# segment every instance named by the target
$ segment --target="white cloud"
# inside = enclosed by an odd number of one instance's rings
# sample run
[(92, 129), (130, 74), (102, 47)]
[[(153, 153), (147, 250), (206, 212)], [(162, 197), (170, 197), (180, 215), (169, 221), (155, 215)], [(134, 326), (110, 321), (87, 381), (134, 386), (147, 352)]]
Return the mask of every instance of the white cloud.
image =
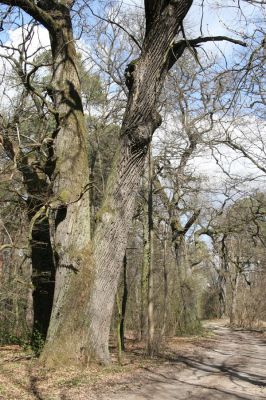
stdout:
[[(203, 135), (202, 139), (205, 144), (199, 144), (195, 153), (191, 157), (187, 165), (187, 170), (193, 171), (193, 176), (203, 177), (207, 177), (210, 186), (219, 192), (223, 192), (226, 181), (236, 181), (238, 189), (248, 187), (252, 189), (260, 189), (261, 185), (266, 183), (266, 174), (259, 169), (247, 158), (240, 152), (229, 148), (226, 144), (212, 144), (213, 139), (223, 141), (228, 134), (235, 142), (239, 144), (261, 165), (266, 169), (266, 152), (264, 145), (266, 138), (266, 122), (252, 117), (239, 118), (232, 121), (221, 119), (217, 118), (212, 131), (208, 136)], [(188, 144), (187, 139), (177, 115), (172, 114), (167, 116), (161, 129), (156, 132), (154, 139), (155, 155), (159, 152), (158, 148), (162, 148), (162, 143), (164, 143), (169, 147), (165, 154), (168, 158), (172, 165), (179, 165), (180, 158)]]
[[(29, 58), (34, 57), (36, 51), (41, 50), (41, 51), (45, 48), (49, 47), (50, 43), (49, 34), (45, 28), (41, 26), (35, 26), (33, 29), (33, 33), (30, 39), (26, 42), (28, 47), (27, 52)], [(13, 30), (8, 31), (8, 39), (5, 44), (5, 45), (17, 48), (21, 45), (29, 33), (30, 27), (28, 24)]]
[[(255, 13), (254, 6), (243, 2), (241, 4), (241, 9), (239, 8), (238, 3), (231, 0), (218, 0), (216, 1), (210, 0), (194, 2), (185, 20), (192, 37), (205, 36), (216, 36), (221, 35), (239, 39), (242, 33), (252, 32), (257, 28), (249, 21), (247, 24), (247, 18), (253, 17)], [(215, 43), (209, 42), (203, 45), (204, 49), (208, 51), (209, 54), (217, 55), (221, 52), (227, 56), (230, 56), (237, 47), (237, 46), (229, 42), (222, 41), (224, 42)]]
[[(4, 108), (8, 110), (13, 100), (16, 96), (19, 89), (10, 82), (10, 78), (12, 71), (12, 66), (5, 57), (10, 56), (17, 60), (19, 59), (19, 52), (16, 50), (21, 49), (22, 44), (24, 41), (26, 48), (26, 55), (28, 63), (32, 62), (35, 57), (45, 49), (49, 48), (50, 41), (48, 32), (43, 26), (35, 26), (31, 35), (29, 35), (31, 27), (27, 24), (22, 27), (7, 31), (7, 38), (0, 50), (0, 77), (1, 81), (0, 94), (0, 102), (2, 109)], [(32, 68), (29, 64), (28, 69)], [(28, 36), (30, 38), (25, 41)]]

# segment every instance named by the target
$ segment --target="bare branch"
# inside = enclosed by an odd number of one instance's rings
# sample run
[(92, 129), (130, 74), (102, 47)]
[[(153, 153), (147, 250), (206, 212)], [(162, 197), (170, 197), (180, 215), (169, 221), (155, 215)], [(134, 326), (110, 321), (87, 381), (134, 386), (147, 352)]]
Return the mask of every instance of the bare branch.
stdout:
[(109, 23), (116, 26), (125, 32), (132, 40), (137, 46), (141, 51), (142, 48), (140, 44), (134, 36), (124, 27), (119, 23), (115, 21), (108, 18), (109, 19), (100, 16), (95, 13), (90, 6), (88, 6), (93, 16), (94, 16), (105, 22)]
[(183, 234), (185, 235), (190, 228), (196, 221), (198, 217), (200, 214), (200, 210), (196, 210), (186, 223), (184, 228), (183, 229)]
[(263, 172), (266, 173), (266, 168), (256, 161), (257, 160), (245, 150), (244, 147), (232, 141), (225, 141), (224, 143), (231, 148), (240, 152), (244, 155), (243, 156), (250, 160), (255, 166)]
[(199, 46), (200, 44), (208, 42), (227, 41), (244, 47), (248, 47), (246, 43), (240, 40), (232, 38), (225, 36), (207, 36), (205, 37), (199, 37), (195, 39), (183, 39), (175, 43), (169, 52), (169, 64), (168, 68), (171, 69), (177, 60), (181, 57), (183, 53), (186, 48), (195, 48)]
[(28, 14), (32, 16), (34, 18), (39, 22), (51, 32), (54, 32), (56, 28), (56, 24), (55, 20), (51, 17), (48, 11), (44, 11), (44, 10), (35, 4), (37, 3), (29, 0), (0, 0), (0, 4), (4, 4), (12, 7), (13, 6), (19, 7)]

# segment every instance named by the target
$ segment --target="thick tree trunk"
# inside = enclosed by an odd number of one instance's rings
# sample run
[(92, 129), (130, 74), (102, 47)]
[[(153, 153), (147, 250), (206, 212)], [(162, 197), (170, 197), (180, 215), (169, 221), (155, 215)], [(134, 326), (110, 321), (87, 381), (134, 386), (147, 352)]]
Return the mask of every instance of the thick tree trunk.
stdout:
[[(53, 152), (50, 163), (55, 165), (52, 171), (52, 194), (49, 204), (50, 238), (53, 249), (56, 268), (55, 288), (53, 306), (46, 344), (41, 358), (48, 363), (63, 363), (67, 359), (71, 362), (78, 363), (83, 356), (84, 340), (83, 330), (87, 331), (86, 327), (76, 322), (84, 302), (83, 296), (87, 296), (87, 286), (91, 281), (90, 207), (89, 200), (89, 175), (87, 133), (85, 127), (85, 120), (81, 100), (80, 83), (77, 68), (77, 56), (74, 43), (69, 9), (65, 7), (62, 11), (56, 10), (53, 16), (56, 20), (56, 30), (51, 35), (51, 44), (53, 59), (53, 73), (51, 89), (55, 107), (58, 112), (57, 121), (58, 125), (54, 135)], [(68, 317), (70, 314), (72, 319), (71, 324)]]
[(51, 239), (56, 267), (56, 281), (53, 307), (48, 334), (48, 339), (41, 359), (49, 364), (86, 363), (92, 358), (105, 363), (109, 361), (108, 342), (110, 324), (115, 295), (127, 241), (129, 226), (133, 214), (135, 197), (143, 170), (145, 159), (153, 133), (161, 121), (156, 110), (157, 103), (167, 72), (185, 49), (184, 42), (173, 49), (174, 40), (180, 26), (192, 3), (192, 0), (145, 0), (146, 22), (146, 33), (140, 59), (135, 63), (130, 64), (127, 73), (127, 82), (129, 90), (128, 103), (121, 130), (121, 140), (115, 159), (111, 175), (108, 180), (104, 202), (98, 216), (92, 244), (90, 240), (90, 227), (88, 151), (83, 111), (81, 101), (80, 88), (70, 14), (74, 2), (70, 0), (53, 1), (5, 0), (0, 3), (20, 7), (47, 28), (50, 33), (54, 68), (51, 92), (58, 112), (57, 119), (58, 125), (53, 144), (54, 157), (50, 161), (54, 166), (52, 176), (52, 197), (44, 210), (49, 213)]
[(144, 166), (145, 159), (153, 133), (162, 122), (155, 108), (167, 73), (170, 67), (171, 47), (179, 26), (190, 6), (192, 1), (180, 1), (167, 4), (162, 10), (158, 3), (157, 7), (161, 10), (153, 22), (153, 29), (148, 29), (139, 62), (130, 65), (128, 72), (129, 99), (121, 130), (120, 144), (114, 160), (112, 172), (108, 180), (104, 201), (98, 215), (92, 245), (89, 240), (89, 198), (87, 190), (88, 176), (87, 148), (84, 127), (84, 119), (79, 93), (79, 84), (75, 66), (75, 55), (69, 18), (62, 17), (61, 30), (52, 39), (52, 45), (55, 68), (53, 81), (60, 125), (55, 140), (56, 167), (54, 173), (53, 191), (54, 201), (50, 204), (51, 214), (54, 213), (55, 223), (52, 235), (57, 267), (54, 303), (47, 342), (42, 357), (47, 364), (86, 363), (92, 359), (105, 363), (109, 362), (108, 340), (113, 306), (123, 259), (126, 247), (128, 233), (134, 210), (134, 203)]
[(109, 361), (108, 341), (111, 318), (114, 300), (114, 295), (116, 291), (125, 250), (127, 242), (128, 230), (133, 216), (135, 196), (138, 188), (143, 167), (145, 155), (142, 151), (139, 153), (132, 152), (125, 146), (128, 140), (123, 140), (116, 163), (115, 171), (109, 179), (107, 188), (106, 199), (99, 213), (97, 226), (93, 242), (93, 259), (95, 263), (96, 274), (92, 283), (91, 296), (88, 300), (87, 309), (87, 314), (91, 319), (89, 328), (90, 356), (95, 358), (105, 363)]
[[(80, 250), (80, 259), (85, 256), (84, 263), (75, 264), (75, 271), (69, 264), (65, 268), (69, 275), (64, 277), (62, 270), (57, 278), (61, 287), (57, 288), (57, 296), (55, 300), (48, 340), (42, 358), (49, 364), (63, 363), (67, 362), (86, 363), (93, 358), (106, 364), (109, 360), (108, 339), (113, 305), (127, 240), (128, 227), (133, 215), (135, 197), (143, 167), (145, 154), (143, 152), (137, 153), (128, 151), (127, 141), (124, 136), (116, 158), (113, 173), (108, 183), (105, 201), (97, 217), (97, 225), (92, 246)], [(80, 236), (84, 235), (84, 231), (80, 231)]]

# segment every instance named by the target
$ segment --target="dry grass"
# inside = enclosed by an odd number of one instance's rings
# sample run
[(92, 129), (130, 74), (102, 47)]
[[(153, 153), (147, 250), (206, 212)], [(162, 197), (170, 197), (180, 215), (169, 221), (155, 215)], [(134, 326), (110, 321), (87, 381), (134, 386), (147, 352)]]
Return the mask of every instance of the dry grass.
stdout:
[(171, 357), (196, 352), (199, 347), (203, 347), (211, 345), (212, 339), (204, 337), (181, 337), (168, 339), (164, 351), (156, 357), (152, 359), (148, 358), (145, 354), (144, 344), (131, 340), (127, 340), (127, 352), (124, 353), (122, 366), (118, 364), (115, 353), (112, 353), (112, 362), (111, 366), (105, 367), (94, 365), (84, 369), (77, 369), (67, 368), (59, 370), (48, 370), (40, 366), (37, 359), (29, 352), (25, 351), (18, 346), (8, 346), (0, 347), (0, 400), (99, 400), (102, 393), (115, 391), (127, 388), (135, 381), (145, 379), (146, 371), (171, 362)]

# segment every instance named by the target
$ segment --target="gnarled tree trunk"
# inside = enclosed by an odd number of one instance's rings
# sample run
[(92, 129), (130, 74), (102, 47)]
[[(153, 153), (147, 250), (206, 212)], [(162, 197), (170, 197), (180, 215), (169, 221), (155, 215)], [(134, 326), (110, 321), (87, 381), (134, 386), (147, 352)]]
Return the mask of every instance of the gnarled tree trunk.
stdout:
[[(98, 214), (92, 246), (85, 243), (87, 227), (82, 224), (85, 215), (86, 203), (81, 204), (75, 203), (59, 210), (59, 214), (66, 213), (56, 225), (55, 248), (61, 244), (62, 250), (58, 255), (59, 269), (57, 274), (56, 293), (49, 337), (42, 357), (49, 363), (81, 362), (86, 363), (92, 359), (105, 363), (109, 362), (108, 340), (112, 311), (119, 277), (126, 246), (129, 226), (133, 215), (135, 198), (143, 171), (146, 156), (153, 133), (162, 121), (156, 110), (157, 100), (160, 93), (167, 73), (172, 64), (172, 45), (179, 26), (190, 6), (192, 1), (179, 1), (177, 2), (165, 2), (164, 6), (156, 2), (156, 12), (147, 15), (147, 31), (140, 59), (128, 68), (129, 99), (121, 130), (120, 144), (115, 157), (111, 175), (108, 180), (104, 201)], [(65, 143), (61, 150), (59, 139), (64, 133), (61, 129), (56, 140), (63, 164), (58, 171), (60, 175), (66, 171), (66, 177), (58, 180), (59, 189), (62, 182), (68, 187), (77, 185), (68, 181), (69, 168), (74, 171), (73, 162), (81, 162), (74, 157), (69, 166), (69, 160), (64, 161), (73, 145), (78, 140), (76, 136)], [(86, 174), (86, 169), (82, 163), (77, 169), (81, 178)], [(74, 256), (70, 257), (68, 249), (72, 246), (67, 242), (68, 236), (72, 243)], [(70, 121), (77, 127), (77, 122), (73, 114)], [(77, 196), (83, 186), (84, 182), (77, 189)], [(81, 261), (77, 263), (77, 252)], [(79, 202), (85, 201), (83, 196)]]
[(52, 159), (54, 166), (52, 173), (52, 195), (49, 205), (50, 235), (53, 248), (56, 267), (56, 274), (54, 299), (47, 341), (41, 358), (48, 363), (63, 363), (67, 360), (76, 363), (83, 361), (84, 336), (83, 331), (87, 332), (86, 321), (79, 322), (78, 317), (82, 315), (84, 299), (88, 292), (87, 285), (91, 283), (92, 278), (91, 271), (90, 216), (89, 191), (88, 144), (81, 98), (80, 84), (77, 67), (77, 56), (73, 36), (70, 14), (70, 10), (67, 5), (62, 7), (58, 6), (51, 14), (55, 21), (55, 28), (50, 32), (53, 61), (53, 73), (51, 88), (55, 108), (58, 112), (57, 119), (58, 126), (55, 132)]
[(114, 160), (112, 172), (108, 180), (104, 201), (98, 215), (93, 240), (90, 241), (89, 215), (88, 168), (88, 152), (80, 89), (70, 15), (73, 0), (53, 1), (5, 0), (1, 3), (20, 7), (45, 26), (50, 32), (54, 67), (51, 91), (57, 111), (58, 128), (55, 134), (53, 145), (52, 197), (46, 207), (49, 213), (51, 240), (56, 266), (56, 279), (54, 301), (47, 341), (41, 359), (50, 365), (70, 363), (85, 364), (92, 359), (105, 363), (109, 362), (108, 342), (111, 317), (119, 276), (126, 247), (128, 232), (134, 209), (134, 203), (144, 166), (145, 159), (153, 133), (162, 121), (157, 111), (157, 102), (168, 71), (183, 52), (186, 46), (185, 39), (174, 45), (175, 37), (193, 0), (145, 0), (146, 24), (146, 33), (139, 60), (129, 65), (127, 71), (127, 83), (129, 90), (128, 102), (121, 130), (120, 143)]

